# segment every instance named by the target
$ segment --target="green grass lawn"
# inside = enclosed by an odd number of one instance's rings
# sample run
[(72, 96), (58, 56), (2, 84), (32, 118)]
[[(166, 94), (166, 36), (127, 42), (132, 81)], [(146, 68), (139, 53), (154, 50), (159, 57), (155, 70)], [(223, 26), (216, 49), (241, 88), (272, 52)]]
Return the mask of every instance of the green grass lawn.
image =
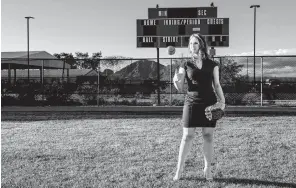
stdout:
[(215, 134), (215, 154), (213, 163), (214, 175), (214, 182), (206, 182), (202, 176), (203, 164), (201, 130), (197, 129), (194, 143), (191, 152), (187, 158), (185, 170), (181, 180), (173, 183), (172, 179), (176, 169), (179, 146), (182, 135), (182, 128), (180, 124), (180, 116), (161, 116), (153, 118), (121, 116), (123, 118), (67, 120), (25, 121), (2, 121), (1, 130), (2, 151), (1, 155), (2, 187), (103, 187), (138, 187), (184, 187), (188, 188), (203, 187), (296, 187), (296, 129), (295, 124), (296, 116), (268, 117), (226, 117), (218, 123)]

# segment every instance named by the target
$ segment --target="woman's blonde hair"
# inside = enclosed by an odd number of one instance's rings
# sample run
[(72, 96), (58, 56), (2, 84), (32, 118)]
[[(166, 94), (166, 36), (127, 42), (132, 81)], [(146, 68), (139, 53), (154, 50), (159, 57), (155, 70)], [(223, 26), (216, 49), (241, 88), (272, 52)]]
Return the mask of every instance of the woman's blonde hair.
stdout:
[(196, 38), (199, 42), (199, 46), (202, 60), (203, 59), (209, 59), (208, 48), (208, 46), (204, 37), (205, 36), (200, 35), (202, 34), (196, 33), (194, 34), (192, 34), (189, 39), (188, 48), (191, 55), (192, 55), (192, 51), (190, 49), (190, 42), (192, 38)]

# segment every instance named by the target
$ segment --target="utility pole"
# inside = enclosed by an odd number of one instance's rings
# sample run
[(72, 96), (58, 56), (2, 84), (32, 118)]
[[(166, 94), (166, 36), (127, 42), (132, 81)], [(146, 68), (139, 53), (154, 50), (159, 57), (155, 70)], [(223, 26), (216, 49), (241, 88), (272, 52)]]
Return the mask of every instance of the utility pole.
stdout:
[(254, 8), (254, 87), (256, 83), (255, 71), (256, 67), (255, 69), (256, 59), (256, 55), (255, 57), (256, 51), (256, 8), (260, 8), (260, 5), (251, 5), (250, 8)]
[(34, 17), (29, 16), (24, 18), (28, 19), (27, 20), (27, 59), (28, 73), (28, 85), (30, 83), (29, 78), (30, 80), (29, 72), (30, 68), (29, 65), (30, 67), (29, 56), (29, 21), (30, 19), (34, 19)]

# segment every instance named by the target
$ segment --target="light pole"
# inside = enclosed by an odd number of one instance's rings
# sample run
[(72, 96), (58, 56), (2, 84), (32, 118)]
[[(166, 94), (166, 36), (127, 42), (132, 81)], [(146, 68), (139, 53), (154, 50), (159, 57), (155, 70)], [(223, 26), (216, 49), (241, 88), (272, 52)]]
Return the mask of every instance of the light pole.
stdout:
[(256, 82), (255, 73), (255, 67), (256, 61), (255, 57), (256, 49), (255, 45), (256, 43), (256, 8), (260, 8), (260, 5), (251, 5), (250, 8), (254, 8), (254, 87)]
[(29, 68), (30, 70), (29, 66), (30, 62), (29, 64), (29, 19), (32, 19), (30, 18), (34, 19), (34, 17), (29, 16), (24, 18), (28, 19), (27, 20), (27, 58), (28, 72), (28, 85), (30, 83), (29, 80), (30, 76), (29, 75)]

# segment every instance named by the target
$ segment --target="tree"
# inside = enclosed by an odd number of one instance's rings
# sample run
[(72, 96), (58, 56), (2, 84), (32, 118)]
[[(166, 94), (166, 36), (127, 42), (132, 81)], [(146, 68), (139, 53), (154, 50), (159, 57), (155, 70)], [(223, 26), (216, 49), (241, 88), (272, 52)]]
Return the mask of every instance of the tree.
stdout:
[(89, 57), (89, 55), (86, 51), (86, 53), (79, 52), (75, 52), (75, 53), (77, 60), (78, 68), (81, 69), (90, 69), (97, 70), (98, 72), (99, 68), (100, 58), (102, 57), (102, 53), (100, 52), (93, 53), (91, 57)]
[(89, 54), (86, 52), (87, 53), (79, 52), (75, 52), (76, 60), (77, 65), (78, 69), (82, 69), (86, 67), (86, 63), (88, 63), (87, 60), (89, 58)]
[(63, 53), (56, 53), (53, 55), (59, 59), (62, 59), (66, 61), (66, 63), (70, 64), (72, 70), (73, 69), (89, 69), (98, 70), (98, 66), (100, 62), (100, 58), (102, 57), (102, 53), (100, 52), (93, 53), (91, 57), (89, 57), (89, 55), (86, 51), (86, 53), (79, 52), (75, 52), (75, 58), (72, 53), (67, 53), (61, 52)]
[(238, 63), (233, 59), (229, 57), (221, 57), (220, 74), (220, 82), (223, 83), (234, 83), (237, 81), (245, 81), (245, 77), (239, 74), (242, 70), (243, 65), (238, 65)]
[(65, 62), (69, 64), (71, 69), (77, 69), (77, 66), (76, 61), (72, 53), (68, 53), (62, 52), (63, 53), (58, 53), (52, 54), (59, 59), (65, 60)]

